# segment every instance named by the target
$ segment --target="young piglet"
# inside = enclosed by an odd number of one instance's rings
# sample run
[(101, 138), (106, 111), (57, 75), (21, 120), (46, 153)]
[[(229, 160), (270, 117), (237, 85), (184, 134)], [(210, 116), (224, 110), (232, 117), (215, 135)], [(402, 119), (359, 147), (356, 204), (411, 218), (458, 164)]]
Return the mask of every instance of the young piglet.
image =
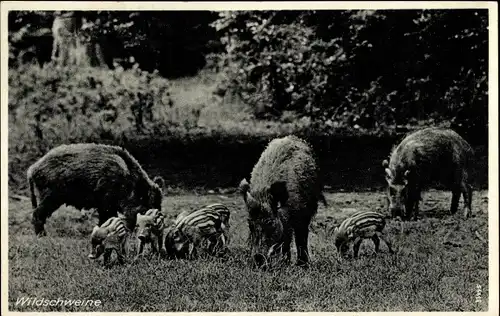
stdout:
[(383, 240), (386, 244), (391, 254), (393, 251), (390, 242), (384, 237), (382, 232), (384, 229), (386, 224), (385, 219), (381, 214), (369, 211), (362, 212), (357, 212), (343, 221), (340, 226), (336, 227), (334, 231), (334, 242), (340, 256), (345, 256), (349, 248), (350, 244), (353, 244), (353, 249), (354, 257), (358, 256), (359, 249), (361, 244), (364, 239), (372, 239), (375, 245), (375, 251), (379, 252), (380, 240)]
[(163, 246), (163, 232), (165, 228), (164, 219), (164, 215), (157, 209), (149, 209), (144, 215), (140, 214), (137, 214), (137, 236), (139, 240), (139, 254), (140, 256), (143, 252), (145, 244), (151, 243), (152, 254), (161, 253)]
[(123, 264), (126, 255), (125, 246), (129, 232), (126, 227), (127, 227), (123, 218), (119, 217), (112, 217), (105, 222), (100, 226), (95, 226), (91, 234), (91, 243), (92, 247), (91, 254), (87, 255), (91, 259), (97, 259), (104, 253), (104, 264), (108, 266), (113, 249), (117, 254), (117, 259), (120, 264)]

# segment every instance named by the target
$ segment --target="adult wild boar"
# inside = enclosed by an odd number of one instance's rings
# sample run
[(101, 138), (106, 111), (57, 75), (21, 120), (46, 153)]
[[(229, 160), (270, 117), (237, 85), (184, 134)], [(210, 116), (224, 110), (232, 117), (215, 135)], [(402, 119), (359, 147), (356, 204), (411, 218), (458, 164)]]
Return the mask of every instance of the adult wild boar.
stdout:
[(415, 220), (418, 215), (418, 206), (421, 199), (421, 192), (432, 183), (439, 183), (452, 190), (452, 196), (450, 213), (455, 214), (458, 208), (459, 199), (462, 193), (464, 198), (464, 215), (466, 219), (471, 213), (472, 187), (470, 183), (470, 170), (474, 154), (473, 150), (469, 144), (453, 130), (441, 128), (425, 128), (409, 135), (391, 152), (390, 161), (384, 160), (382, 164), (385, 169), (386, 180), (388, 184), (388, 192), (389, 208), (393, 217), (400, 216), (404, 219), (409, 219), (412, 214)]
[(157, 177), (152, 181), (134, 157), (124, 149), (120, 147), (93, 143), (78, 143), (76, 144), (62, 145), (54, 148), (27, 169), (27, 176), (30, 188), (33, 211), (32, 224), (37, 235), (46, 235), (44, 225), (48, 217), (63, 204), (70, 205), (78, 209), (97, 209), (99, 214), (99, 225), (103, 224), (106, 220), (120, 212), (124, 214), (130, 230), (134, 229), (137, 212), (142, 214), (151, 208), (161, 209), (163, 178)]
[(266, 266), (277, 259), (284, 259), (288, 264), (291, 258), (290, 247), (293, 233), (295, 235), (295, 241), (297, 249), (297, 265), (305, 265), (309, 262), (308, 243), (309, 224), (316, 213), (320, 199), (325, 203), (319, 178), (319, 170), (311, 148), (306, 142), (295, 136), (288, 136), (272, 140), (262, 154), (252, 171), (250, 182), (245, 179), (242, 180), (239, 187), (248, 211), (248, 220), (250, 235), (251, 251), (255, 264), (259, 267)]

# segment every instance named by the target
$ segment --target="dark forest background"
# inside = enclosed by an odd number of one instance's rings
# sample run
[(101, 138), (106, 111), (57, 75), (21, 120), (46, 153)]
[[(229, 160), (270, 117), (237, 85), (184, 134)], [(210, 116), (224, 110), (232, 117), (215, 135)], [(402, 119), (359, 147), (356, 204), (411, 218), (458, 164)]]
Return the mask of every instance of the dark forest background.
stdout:
[[(478, 161), (476, 180), (480, 186), (487, 185), (488, 83), (488, 10), (449, 10), (251, 11), (211, 12), (207, 11), (84, 11), (70, 12), (36, 11), (10, 11), (9, 17), (9, 188), (15, 191), (24, 191), (26, 187), (25, 173), (28, 166), (51, 148), (61, 143), (91, 141), (122, 145), (133, 153), (149, 172), (163, 174), (170, 187), (204, 188), (233, 187), (249, 172), (267, 142), (273, 137), (293, 133), (308, 139), (317, 150), (328, 186), (345, 189), (379, 188), (384, 182), (380, 164), (394, 144), (410, 131), (427, 126), (448, 126), (460, 133), (476, 148)], [(56, 38), (62, 43), (55, 59), (51, 58)]]

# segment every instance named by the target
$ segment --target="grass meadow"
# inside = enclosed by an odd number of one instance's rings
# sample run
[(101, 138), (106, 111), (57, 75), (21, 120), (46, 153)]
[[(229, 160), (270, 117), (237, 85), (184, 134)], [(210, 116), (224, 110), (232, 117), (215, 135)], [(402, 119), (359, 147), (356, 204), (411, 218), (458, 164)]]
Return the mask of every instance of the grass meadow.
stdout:
[[(475, 232), (488, 239), (488, 208), (487, 191), (474, 192), (473, 205), (474, 216), (465, 222), (458, 213), (454, 217), (448, 214), (451, 193), (442, 191), (429, 191), (424, 196), (420, 220), (403, 225), (398, 221), (389, 219), (386, 231), (397, 253), (390, 255), (382, 243), (382, 253), (374, 254), (372, 241), (363, 241), (358, 259), (337, 261), (330, 228), (355, 210), (378, 210), (385, 213), (385, 198), (383, 192), (326, 193), (328, 208), (321, 205), (311, 227), (310, 239), (311, 267), (306, 270), (293, 265), (266, 272), (252, 269), (248, 261), (246, 211), (239, 195), (230, 195), (185, 193), (165, 196), (162, 209), (168, 219), (172, 219), (183, 210), (217, 202), (226, 204), (231, 210), (231, 237), (228, 255), (220, 258), (200, 258), (196, 260), (170, 260), (146, 257), (133, 262), (134, 244), (130, 244), (131, 251), (126, 265), (104, 268), (100, 262), (90, 261), (87, 257), (90, 250), (89, 234), (97, 219), (90, 214), (67, 207), (59, 208), (47, 222), (48, 237), (36, 239), (31, 228), (31, 206), (29, 200), (11, 198), (9, 202), (8, 285), (9, 310), (16, 311), (128, 312), (170, 312), (174, 311), (199, 312), (245, 311), (249, 312), (294, 311), (486, 311), (488, 299), (488, 245), (479, 239)], [(99, 299), (103, 304), (99, 307), (43, 307), (15, 305), (20, 297), (34, 297), (44, 299)], [(481, 302), (476, 301), (477, 285), (482, 287)]]

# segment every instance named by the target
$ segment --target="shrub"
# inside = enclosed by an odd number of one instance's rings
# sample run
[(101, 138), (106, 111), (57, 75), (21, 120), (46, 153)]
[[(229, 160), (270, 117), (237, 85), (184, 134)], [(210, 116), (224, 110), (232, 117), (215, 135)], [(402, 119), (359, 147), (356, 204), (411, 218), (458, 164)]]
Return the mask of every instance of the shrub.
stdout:
[(299, 120), (286, 123), (258, 121), (253, 120), (246, 110), (247, 106), (237, 102), (228, 103), (215, 97), (211, 93), (216, 81), (212, 80), (210, 74), (199, 74), (196, 78), (176, 80), (172, 83), (154, 73), (144, 72), (136, 65), (127, 71), (118, 66), (114, 71), (89, 67), (85, 68), (56, 67), (48, 64), (41, 68), (32, 64), (9, 69), (9, 189), (23, 191), (27, 186), (25, 175), (28, 166), (52, 148), (63, 143), (87, 142), (110, 143), (123, 146), (132, 151), (146, 145), (152, 150), (158, 144), (173, 142), (190, 143), (199, 139), (222, 139), (267, 138), (312, 128), (309, 120)]
[(114, 70), (108, 70), (92, 68), (57, 68), (49, 64), (41, 68), (34, 66), (22, 66), (9, 72), (9, 174), (14, 186), (25, 179), (19, 179), (25, 172), (28, 165), (51, 148), (63, 143), (80, 142), (115, 142), (128, 134), (142, 134), (148, 131), (163, 109), (171, 106), (168, 81), (156, 75), (142, 71), (136, 66), (126, 71), (119, 67)]
[[(487, 132), (487, 24), (488, 18), (486, 10), (383, 10), (379, 11), (355, 10), (333, 11), (239, 11), (221, 12), (220, 17), (213, 25), (218, 31), (226, 48), (226, 52), (217, 63), (228, 75), (228, 86), (253, 107), (256, 118), (281, 117), (284, 111), (293, 111), (300, 117), (307, 117), (331, 128), (343, 128), (377, 130), (391, 129), (396, 125), (410, 125), (450, 123), (466, 131), (472, 127), (477, 134)], [(459, 51), (462, 58), (454, 58)]]

